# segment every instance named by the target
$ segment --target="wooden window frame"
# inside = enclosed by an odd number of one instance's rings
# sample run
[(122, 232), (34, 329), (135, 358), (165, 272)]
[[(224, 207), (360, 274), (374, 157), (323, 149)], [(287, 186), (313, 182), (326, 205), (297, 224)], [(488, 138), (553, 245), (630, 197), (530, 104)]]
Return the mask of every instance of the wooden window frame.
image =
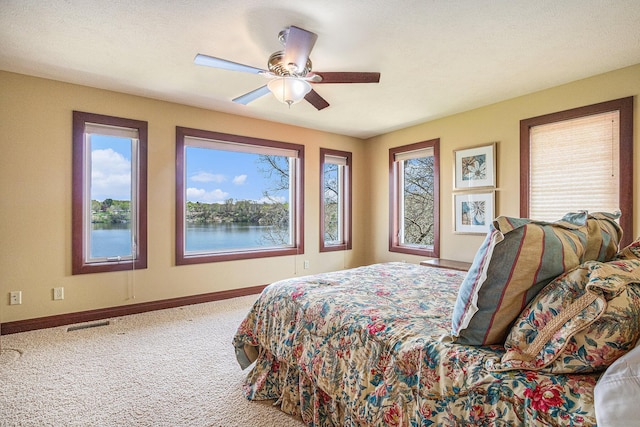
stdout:
[[(389, 213), (389, 251), (408, 254), (437, 258), (439, 257), (440, 227), (439, 209), (440, 201), (440, 194), (439, 190), (440, 182), (439, 160), (440, 152), (439, 150), (440, 138), (428, 140), (389, 149), (389, 204), (390, 208)], [(433, 217), (434, 237), (433, 250), (426, 249), (400, 244), (398, 237), (399, 227), (399, 197), (401, 193), (397, 176), (398, 174), (395, 159), (396, 154), (418, 150), (432, 147), (434, 158), (434, 198)]]
[[(320, 252), (325, 252), (345, 250), (350, 250), (352, 247), (352, 153), (344, 151), (320, 148), (320, 240)], [(324, 169), (327, 155), (332, 156), (346, 158), (346, 165), (344, 169), (344, 179), (340, 189), (343, 206), (343, 214), (340, 223), (342, 228), (341, 233), (343, 237), (343, 241), (338, 244), (327, 244), (324, 238), (325, 222), (324, 191), (325, 193), (324, 176)]]
[(574, 119), (587, 116), (614, 111), (619, 111), (620, 129), (619, 172), (620, 170), (619, 195), (621, 216), (619, 222), (624, 232), (620, 245), (625, 246), (631, 243), (634, 237), (633, 230), (633, 96), (618, 99), (521, 120), (520, 127), (520, 217), (529, 217), (530, 213), (530, 129), (536, 126)]
[[(72, 162), (72, 275), (80, 274), (143, 269), (147, 268), (147, 155), (148, 123), (144, 121), (77, 111), (73, 111), (72, 143), (73, 147)], [(137, 204), (137, 232), (134, 259), (109, 262), (86, 262), (85, 257), (86, 228), (84, 223), (85, 191), (85, 161), (87, 157), (85, 139), (85, 123), (92, 123), (103, 125), (135, 129), (138, 131), (137, 176), (136, 200)], [(136, 173), (132, 164), (132, 174)]]
[[(239, 260), (304, 254), (304, 145), (229, 134), (184, 127), (176, 127), (176, 201), (175, 205), (176, 217), (175, 261), (176, 265), (184, 265)], [(296, 185), (294, 197), (295, 199), (292, 207), (295, 211), (295, 223), (293, 230), (295, 235), (293, 239), (294, 243), (291, 247), (212, 252), (201, 254), (187, 254), (185, 250), (185, 213), (186, 203), (185, 186), (186, 182), (185, 175), (185, 137), (192, 137), (208, 140), (267, 147), (281, 148), (296, 151), (297, 155)]]

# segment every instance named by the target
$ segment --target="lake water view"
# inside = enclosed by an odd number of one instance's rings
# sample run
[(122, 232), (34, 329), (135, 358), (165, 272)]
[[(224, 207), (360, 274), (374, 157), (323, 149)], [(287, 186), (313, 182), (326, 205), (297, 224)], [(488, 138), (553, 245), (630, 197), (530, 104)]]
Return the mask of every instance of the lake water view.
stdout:
[[(252, 248), (264, 246), (273, 246), (264, 238), (272, 230), (272, 226), (263, 226), (233, 223), (213, 223), (209, 224), (187, 224), (186, 233), (186, 252), (228, 249), (237, 249)], [(115, 225), (93, 224), (91, 238), (91, 252), (93, 257), (107, 257), (131, 255), (131, 232), (127, 225)]]
[(128, 224), (96, 224), (92, 224), (91, 239), (91, 258), (123, 256), (129, 256), (132, 254), (131, 247), (131, 231)]
[(186, 230), (186, 251), (201, 251), (227, 249), (239, 249), (272, 246), (265, 238), (272, 229), (272, 226), (262, 226), (246, 224), (230, 223), (212, 223), (208, 224), (188, 224)]

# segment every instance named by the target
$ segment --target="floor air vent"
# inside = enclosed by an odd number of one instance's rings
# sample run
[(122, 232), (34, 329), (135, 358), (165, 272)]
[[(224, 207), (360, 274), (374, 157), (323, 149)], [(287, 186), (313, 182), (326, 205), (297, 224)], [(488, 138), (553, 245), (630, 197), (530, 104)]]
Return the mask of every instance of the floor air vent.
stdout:
[(107, 326), (111, 323), (108, 321), (100, 321), (102, 322), (97, 322), (79, 325), (73, 326), (67, 328), (67, 332), (69, 332), (84, 329), (99, 327), (103, 326)]

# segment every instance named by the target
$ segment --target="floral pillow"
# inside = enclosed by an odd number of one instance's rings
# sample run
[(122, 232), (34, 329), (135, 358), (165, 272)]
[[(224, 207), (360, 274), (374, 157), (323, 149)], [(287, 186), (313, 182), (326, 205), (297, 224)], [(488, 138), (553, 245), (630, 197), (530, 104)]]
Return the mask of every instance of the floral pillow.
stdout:
[(491, 364), (490, 369), (497, 371), (520, 369), (537, 370), (553, 373), (594, 372), (606, 369), (611, 363), (634, 347), (640, 336), (640, 259), (630, 260), (620, 260), (603, 263), (596, 261), (589, 261), (553, 281), (526, 307), (516, 321), (505, 342), (506, 352), (499, 362)]
[(629, 259), (640, 259), (640, 236), (638, 239), (625, 248), (618, 252), (614, 259), (620, 260)]

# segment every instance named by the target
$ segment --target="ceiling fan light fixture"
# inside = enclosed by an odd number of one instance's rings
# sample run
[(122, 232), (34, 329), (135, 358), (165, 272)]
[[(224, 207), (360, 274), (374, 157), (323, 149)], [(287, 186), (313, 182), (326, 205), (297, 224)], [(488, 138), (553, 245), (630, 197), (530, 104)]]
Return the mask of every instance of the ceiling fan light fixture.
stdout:
[(279, 77), (271, 80), (267, 85), (272, 94), (281, 102), (290, 106), (299, 102), (311, 91), (311, 86), (307, 81), (293, 77)]

